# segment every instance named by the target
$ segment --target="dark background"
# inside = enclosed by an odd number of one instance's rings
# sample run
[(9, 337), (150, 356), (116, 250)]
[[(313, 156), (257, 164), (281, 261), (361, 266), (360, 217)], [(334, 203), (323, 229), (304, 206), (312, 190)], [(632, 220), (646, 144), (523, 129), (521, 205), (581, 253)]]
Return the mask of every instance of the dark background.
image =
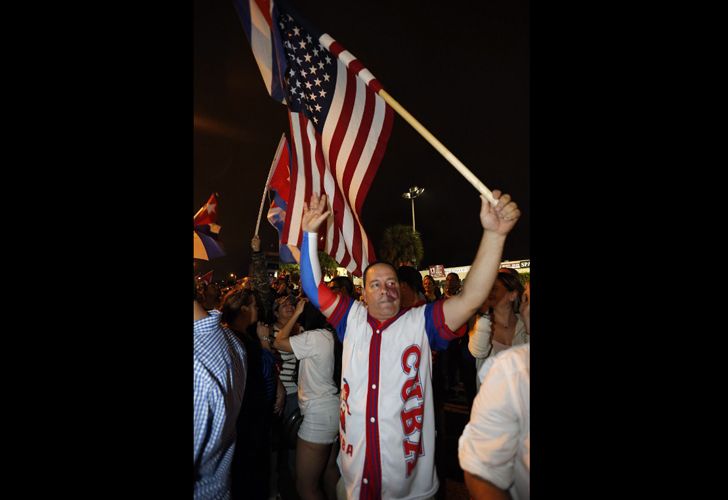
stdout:
[[(34, 25), (50, 19), (43, 27), (20, 34), (10, 52), (24, 64), (8, 76), (24, 88), (7, 91), (9, 106), (20, 108), (22, 120), (10, 122), (12, 132), (28, 133), (28, 142), (4, 171), (11, 213), (21, 210), (22, 243), (6, 262), (9, 285), (28, 281), (31, 272), (53, 285), (29, 288), (23, 296), (31, 323), (7, 327), (8, 384), (22, 444), (13, 450), (15, 463), (28, 463), (29, 487), (57, 492), (72, 488), (74, 497), (149, 496), (183, 498), (191, 496), (192, 391), (189, 218), (218, 186), (193, 186), (202, 172), (192, 120), (199, 97), (199, 65), (216, 66), (227, 51), (237, 51), (255, 76), (248, 84), (260, 94), (224, 122), (244, 130), (237, 120), (257, 118), (265, 105), (282, 122), (264, 134), (264, 152), (238, 141), (237, 148), (260, 157), (247, 166), (259, 179), (249, 208), (230, 206), (240, 193), (222, 198), (222, 210), (241, 218), (239, 222), (222, 221), (224, 239), (239, 225), (254, 225), (264, 178), (285, 122), (285, 109), (267, 97), (233, 8), (227, 1), (207, 3), (98, 5), (93, 8), (49, 4), (31, 14)], [(711, 428), (701, 404), (714, 402), (722, 358), (683, 355), (693, 332), (715, 330), (715, 316), (693, 272), (716, 247), (700, 237), (721, 228), (709, 203), (723, 200), (721, 193), (705, 193), (719, 171), (693, 172), (716, 161), (702, 158), (717, 129), (694, 110), (716, 115), (709, 82), (700, 72), (716, 66), (703, 37), (720, 32), (704, 9), (691, 18), (684, 6), (614, 5), (532, 2), (529, 15), (530, 52), (523, 96), (511, 108), (528, 107), (531, 193), (530, 204), (508, 241), (505, 258), (520, 258), (509, 249), (530, 221), (533, 295), (532, 322), (532, 490), (559, 498), (616, 497), (633, 494), (711, 498), (700, 491), (717, 485), (716, 481), (677, 483), (682, 478), (715, 477), (710, 462), (685, 459), (711, 456), (700, 445), (715, 446), (715, 437), (680, 431)], [(501, 185), (483, 171), (491, 137), (476, 137), (483, 150), (467, 157), (463, 145), (470, 128), (489, 123), (500, 100), (475, 88), (491, 89), (496, 74), (476, 83), (445, 71), (460, 52), (476, 49), (438, 41), (401, 56), (408, 39), (373, 49), (379, 33), (413, 33), (425, 11), (431, 15), (430, 32), (475, 27), (481, 32), (477, 51), (489, 52), (486, 5), (405, 3), (407, 14), (394, 21), (396, 6), (367, 2), (363, 8), (322, 2), (300, 7), (319, 29), (328, 31), (364, 62), (388, 89), (488, 185), (516, 192), (510, 176)], [(457, 188), (432, 201), (437, 213), (428, 215), (425, 196), (418, 201), (418, 227), (423, 230), (429, 260), (427, 218), (437, 219), (437, 235), (444, 235), (460, 216), (477, 225), (477, 206), (462, 209), (478, 193), (439, 157), (436, 174), (408, 160), (430, 149), (420, 138), (399, 163), (389, 163), (398, 137), (413, 132), (398, 118), (372, 196), (386, 170), (421, 167), (429, 194), (452, 172)], [(219, 11), (232, 34), (220, 29), (213, 38), (221, 52), (202, 59), (198, 43), (202, 8)], [(410, 183), (406, 182), (381, 201), (406, 224), (410, 222), (407, 202), (398, 196)], [(371, 31), (363, 45), (348, 39), (356, 30)], [(475, 123), (458, 119), (472, 109), (483, 116)], [(237, 104), (218, 95), (218, 113)], [(394, 80), (399, 65), (415, 74)], [(692, 310), (714, 321), (704, 327)], [(47, 37), (29, 54), (35, 35)], [(269, 229), (263, 240), (272, 244), (276, 233)], [(76, 481), (79, 462), (84, 466), (83, 481)], [(352, 21), (377, 17), (376, 25)], [(407, 65), (420, 56), (431, 63)], [(451, 250), (467, 246), (458, 238)], [(434, 112), (450, 115), (440, 123)], [(342, 16), (334, 26), (327, 16)]]
[[(410, 1), (329, 1), (292, 2), (314, 27), (332, 36), (360, 60), (381, 81), (385, 89), (447, 147), (490, 189), (500, 189), (511, 194), (524, 213), (507, 240), (502, 260), (530, 259), (529, 104), (529, 2), (522, 0), (466, 1), (449, 8), (441, 4)], [(216, 280), (231, 272), (247, 274), (250, 255), (249, 241), (253, 235), (265, 181), (281, 133), (289, 134), (286, 108), (269, 97), (233, 4), (226, 0), (195, 0), (193, 29), (194, 161), (192, 215), (204, 204), (212, 192), (219, 192), (219, 225), (227, 256), (198, 264), (197, 271), (216, 270)], [(481, 202), (477, 190), (397, 114), (388, 146), (363, 208), (362, 222), (377, 251), (385, 227), (396, 224), (412, 225), (411, 203), (400, 196), (413, 184), (426, 189), (415, 202), (416, 228), (422, 235), (425, 252), (420, 268), (430, 265), (461, 266), (471, 264), (482, 232), (478, 217)], [(259, 232), (264, 250), (277, 251), (277, 234), (266, 218), (268, 203), (266, 199)]]

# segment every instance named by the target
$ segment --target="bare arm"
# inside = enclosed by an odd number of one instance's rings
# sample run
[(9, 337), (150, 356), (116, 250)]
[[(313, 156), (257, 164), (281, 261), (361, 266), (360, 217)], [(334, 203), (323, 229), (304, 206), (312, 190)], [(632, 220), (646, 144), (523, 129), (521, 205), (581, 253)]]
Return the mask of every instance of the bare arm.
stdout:
[(502, 490), (490, 482), (466, 471), (464, 471), (464, 477), (466, 485), (471, 497), (476, 500), (511, 500), (510, 492)]
[(289, 353), (293, 351), (289, 339), (291, 331), (302, 313), (307, 299), (300, 299), (297, 304), (294, 313), (285, 325), (280, 330), (276, 336), (274, 341), (273, 346), (277, 350)]
[(332, 212), (327, 208), (327, 199), (325, 193), (320, 196), (312, 194), (310, 201), (303, 206), (302, 227), (304, 234), (303, 245), (301, 249), (301, 260), (300, 265), (302, 286), (305, 293), (315, 307), (319, 309), (330, 322), (342, 296), (333, 292), (324, 284), (317, 253), (317, 230)]
[(462, 292), (446, 301), (443, 305), (443, 311), (446, 324), (451, 330), (455, 330), (465, 323), (485, 301), (495, 281), (499, 267), (506, 236), (514, 226), (521, 214), (515, 202), (512, 202), (509, 194), (501, 195), (500, 191), (494, 189), (493, 196), (499, 202), (493, 208), (486, 199), (481, 195), (482, 204), (480, 217), (484, 232), (474, 261), (469, 272)]
[(525, 289), (519, 311), (527, 332), (530, 336), (530, 283), (527, 283)]

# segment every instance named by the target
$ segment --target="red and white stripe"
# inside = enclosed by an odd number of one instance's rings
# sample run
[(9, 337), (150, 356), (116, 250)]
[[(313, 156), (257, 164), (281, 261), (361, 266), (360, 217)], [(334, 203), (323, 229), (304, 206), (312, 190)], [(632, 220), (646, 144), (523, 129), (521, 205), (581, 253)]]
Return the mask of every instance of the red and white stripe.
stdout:
[(251, 28), (250, 26), (250, 42), (253, 54), (265, 83), (268, 93), (272, 95), (272, 88), (273, 72), (272, 63), (273, 59), (272, 54), (272, 11), (273, 5), (270, 0), (247, 0), (249, 7)]
[(291, 195), (288, 207), (288, 216), (282, 241), (300, 246), (302, 242), (301, 219), (303, 202), (309, 200), (312, 193), (325, 193), (333, 210), (325, 230), (325, 251), (350, 272), (359, 276), (369, 263), (375, 259), (373, 246), (360, 221), (362, 206), (384, 153), (393, 122), (393, 110), (374, 92), (382, 86), (361, 63), (328, 35), (322, 35), (319, 40), (337, 59), (337, 78), (333, 99), (321, 135), (303, 114), (289, 111), (289, 117), (293, 151), (291, 181)]

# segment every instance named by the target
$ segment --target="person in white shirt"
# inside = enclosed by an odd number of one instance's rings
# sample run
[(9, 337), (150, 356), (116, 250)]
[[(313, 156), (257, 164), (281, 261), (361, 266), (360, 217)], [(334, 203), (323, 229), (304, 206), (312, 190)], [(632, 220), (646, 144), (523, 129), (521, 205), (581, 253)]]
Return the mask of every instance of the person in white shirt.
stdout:
[[(480, 372), (482, 384), (473, 405), (471, 418), (459, 440), (459, 463), (464, 472), (466, 485), (472, 498), (478, 500), (508, 499), (521, 500), (530, 499), (530, 342), (511, 348), (487, 359)], [(530, 335), (530, 284), (527, 284), (519, 312)]]
[[(337, 385), (334, 381), (334, 334), (323, 315), (304, 298), (299, 300), (293, 314), (277, 334), (273, 347), (282, 352), (292, 352), (300, 362), (298, 373), (298, 403), (303, 419), (299, 429), (296, 447), (296, 489), (303, 500), (324, 498), (320, 485), (322, 477), (327, 498), (335, 498), (335, 489), (339, 476), (336, 460), (337, 447), (332, 446), (338, 436), (339, 426), (339, 398)], [(290, 334), (301, 314), (302, 332), (291, 337)]]

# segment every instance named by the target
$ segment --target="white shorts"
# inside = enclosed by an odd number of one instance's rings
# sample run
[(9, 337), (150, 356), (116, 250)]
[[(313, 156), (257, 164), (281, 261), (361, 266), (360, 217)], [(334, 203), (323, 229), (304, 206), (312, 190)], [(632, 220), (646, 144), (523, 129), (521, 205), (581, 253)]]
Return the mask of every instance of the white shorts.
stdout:
[(301, 410), (304, 417), (298, 432), (298, 437), (308, 442), (320, 444), (330, 444), (334, 442), (339, 432), (339, 398), (322, 401), (315, 400), (307, 402), (305, 412)]

